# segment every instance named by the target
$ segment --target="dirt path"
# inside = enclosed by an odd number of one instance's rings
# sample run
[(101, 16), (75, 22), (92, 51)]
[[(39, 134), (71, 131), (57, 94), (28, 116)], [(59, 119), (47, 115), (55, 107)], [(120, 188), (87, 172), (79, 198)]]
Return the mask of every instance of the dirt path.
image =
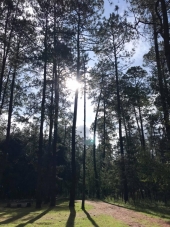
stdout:
[(160, 226), (161, 227), (170, 227), (170, 222), (169, 222), (158, 217), (150, 217), (150, 216), (143, 213), (138, 212), (124, 208), (113, 205), (106, 203), (103, 202), (85, 201), (89, 204), (93, 205), (94, 207), (95, 208), (89, 211), (88, 211), (90, 215), (94, 215), (105, 214), (112, 216), (116, 219), (121, 221), (126, 224), (132, 227), (145, 227), (147, 226), (152, 227), (152, 226), (156, 227)]

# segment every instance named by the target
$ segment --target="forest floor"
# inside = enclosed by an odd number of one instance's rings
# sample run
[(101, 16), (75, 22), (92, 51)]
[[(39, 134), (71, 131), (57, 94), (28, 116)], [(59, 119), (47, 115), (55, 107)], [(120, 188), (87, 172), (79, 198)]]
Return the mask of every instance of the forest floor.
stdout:
[[(165, 219), (163, 218), (158, 217), (154, 215), (148, 210), (146, 210), (146, 213), (141, 212), (133, 210), (116, 205), (110, 204), (105, 202), (97, 201), (99, 202), (93, 201), (88, 201), (86, 202), (94, 207), (94, 209), (90, 210), (89, 213), (92, 216), (96, 215), (105, 214), (113, 217), (117, 220), (121, 221), (123, 223), (127, 224), (127, 226), (138, 227), (170, 227), (170, 219), (168, 218)], [(163, 216), (166, 217), (166, 214)]]
[(165, 214), (163, 218), (149, 214), (150, 212), (146, 210), (147, 213), (140, 212), (114, 205), (105, 202), (99, 201), (86, 201), (86, 209), (81, 211), (81, 201), (77, 201), (75, 204), (75, 209), (68, 209), (68, 200), (59, 200), (54, 208), (50, 208), (44, 205), (41, 210), (36, 210), (34, 206), (27, 208), (7, 208), (3, 206), (6, 204), (0, 204), (0, 226), (15, 227), (24, 227), (22, 226), (31, 227), (38, 227), (42, 226), (43, 227), (48, 226), (53, 227), (102, 227), (126, 227), (130, 226), (135, 227), (170, 227), (170, 221), (169, 214)]

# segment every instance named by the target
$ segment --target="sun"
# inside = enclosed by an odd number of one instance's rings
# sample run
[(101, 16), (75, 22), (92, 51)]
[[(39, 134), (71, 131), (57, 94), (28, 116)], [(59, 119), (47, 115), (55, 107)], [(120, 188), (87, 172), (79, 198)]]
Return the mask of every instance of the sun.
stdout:
[(74, 92), (78, 89), (80, 89), (81, 85), (76, 79), (67, 79), (66, 84), (66, 86), (69, 90)]

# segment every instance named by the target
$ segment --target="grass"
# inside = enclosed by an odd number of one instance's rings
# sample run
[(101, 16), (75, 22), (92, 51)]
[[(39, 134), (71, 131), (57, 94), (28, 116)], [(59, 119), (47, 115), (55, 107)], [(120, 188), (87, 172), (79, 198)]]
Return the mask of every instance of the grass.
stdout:
[(125, 204), (122, 200), (114, 200), (113, 198), (107, 197), (104, 201), (109, 203), (112, 204), (122, 207), (132, 210), (133, 210), (144, 213), (148, 215), (153, 217), (154, 216), (161, 218), (167, 219), (169, 222), (170, 216), (170, 207), (168, 206), (166, 206), (161, 203), (152, 202), (148, 200), (149, 201), (139, 201), (135, 203), (133, 201), (129, 201), (129, 202)]
[(101, 227), (105, 226), (110, 227), (127, 227), (127, 225), (115, 219), (110, 216), (104, 215), (90, 215), (89, 212), (94, 207), (86, 204), (86, 210), (81, 210), (81, 202), (76, 202), (74, 209), (68, 209), (68, 201), (64, 200), (59, 200), (54, 208), (50, 208), (45, 205), (41, 210), (37, 210), (33, 207), (27, 208), (5, 208), (0, 205), (0, 225), (10, 227), (21, 227), (25, 226), (29, 227), (33, 226), (36, 227), (40, 226), (45, 227), (45, 226), (66, 227), (90, 227), (92, 226), (97, 227)]

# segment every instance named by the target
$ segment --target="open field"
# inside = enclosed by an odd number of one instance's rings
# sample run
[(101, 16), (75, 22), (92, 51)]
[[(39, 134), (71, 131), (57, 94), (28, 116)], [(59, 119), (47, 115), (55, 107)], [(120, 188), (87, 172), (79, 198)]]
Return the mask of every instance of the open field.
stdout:
[(163, 219), (159, 217), (153, 216), (139, 212), (99, 201), (86, 201), (86, 210), (81, 210), (81, 202), (79, 201), (76, 202), (75, 209), (68, 209), (68, 201), (64, 200), (58, 200), (55, 208), (50, 208), (44, 205), (41, 210), (35, 210), (34, 206), (27, 208), (4, 208), (3, 204), (0, 207), (0, 225), (3, 226), (13, 227), (34, 226), (34, 227), (41, 226), (69, 227), (93, 227), (91, 226), (100, 227), (125, 227), (129, 226), (140, 227), (166, 227), (170, 226), (170, 220), (166, 219)]

